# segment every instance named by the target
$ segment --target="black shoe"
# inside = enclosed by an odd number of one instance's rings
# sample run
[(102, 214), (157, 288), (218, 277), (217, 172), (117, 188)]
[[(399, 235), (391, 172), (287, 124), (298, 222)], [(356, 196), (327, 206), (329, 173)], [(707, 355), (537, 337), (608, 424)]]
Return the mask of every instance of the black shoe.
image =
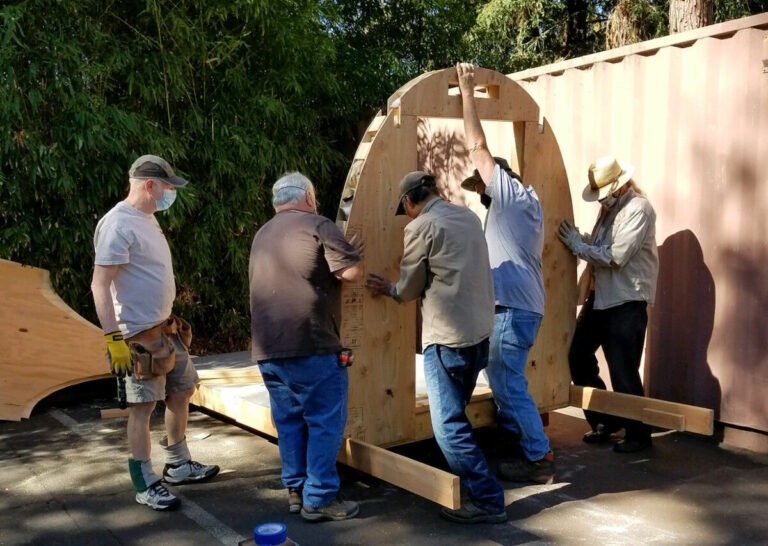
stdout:
[(503, 480), (515, 482), (529, 482), (541, 484), (548, 484), (553, 482), (555, 474), (555, 465), (553, 452), (549, 451), (544, 457), (539, 460), (533, 461), (523, 458), (512, 461), (500, 463), (498, 469), (498, 476)]
[(652, 443), (651, 438), (646, 439), (637, 440), (629, 439), (631, 440), (625, 439), (618, 442), (613, 446), (613, 450), (618, 453), (632, 453), (641, 451), (651, 447)]
[(507, 513), (503, 510), (497, 513), (492, 513), (478, 507), (470, 501), (465, 501), (460, 508), (455, 510), (446, 508), (441, 509), (441, 516), (445, 519), (458, 523), (466, 524), (485, 523), (502, 523), (507, 521)]
[(289, 504), (289, 513), (300, 513), (303, 504), (302, 495), (303, 493), (301, 488), (288, 488)]
[(612, 432), (607, 429), (603, 424), (599, 424), (596, 430), (591, 431), (587, 433), (583, 436), (583, 440), (585, 443), (594, 444), (606, 443), (610, 441)]

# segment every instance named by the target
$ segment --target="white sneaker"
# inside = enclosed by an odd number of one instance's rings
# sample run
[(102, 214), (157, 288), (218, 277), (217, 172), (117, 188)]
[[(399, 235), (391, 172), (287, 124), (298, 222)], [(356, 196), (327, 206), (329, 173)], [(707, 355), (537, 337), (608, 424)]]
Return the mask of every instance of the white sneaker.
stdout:
[(191, 460), (176, 467), (166, 464), (163, 471), (163, 480), (168, 483), (175, 484), (183, 484), (199, 482), (207, 480), (217, 475), (219, 471), (219, 466), (215, 465), (203, 465), (197, 462)]
[(156, 510), (171, 510), (179, 506), (181, 501), (167, 490), (159, 480), (146, 490), (142, 492), (137, 493), (135, 498), (137, 503), (146, 505)]

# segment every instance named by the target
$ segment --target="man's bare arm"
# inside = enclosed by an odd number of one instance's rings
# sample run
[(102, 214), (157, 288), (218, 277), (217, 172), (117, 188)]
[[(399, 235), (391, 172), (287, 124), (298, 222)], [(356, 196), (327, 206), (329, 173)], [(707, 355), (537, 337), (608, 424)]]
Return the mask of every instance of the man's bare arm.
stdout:
[(458, 63), (456, 67), (463, 104), (463, 114), (466, 142), (470, 157), (472, 161), (486, 185), (490, 182), (496, 162), (488, 149), (486, 138), (476, 109), (474, 94), (475, 83), (474, 78), (474, 65), (467, 63)]
[(119, 265), (101, 266), (103, 265), (95, 265), (91, 286), (96, 310), (101, 326), (105, 333), (111, 333), (119, 330), (116, 318), (110, 290), (110, 286), (117, 274)]

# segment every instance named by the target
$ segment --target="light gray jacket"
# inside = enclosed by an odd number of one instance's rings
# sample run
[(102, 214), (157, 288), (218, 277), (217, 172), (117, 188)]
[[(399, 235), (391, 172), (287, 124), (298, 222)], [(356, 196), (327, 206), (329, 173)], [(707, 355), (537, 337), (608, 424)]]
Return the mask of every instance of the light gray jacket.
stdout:
[(616, 206), (608, 211), (602, 208), (591, 235), (582, 236), (587, 244), (578, 256), (588, 262), (593, 274), (595, 294), (594, 309), (607, 309), (629, 301), (644, 301), (654, 304), (659, 264), (655, 234), (656, 213), (648, 200), (631, 189), (620, 198)]

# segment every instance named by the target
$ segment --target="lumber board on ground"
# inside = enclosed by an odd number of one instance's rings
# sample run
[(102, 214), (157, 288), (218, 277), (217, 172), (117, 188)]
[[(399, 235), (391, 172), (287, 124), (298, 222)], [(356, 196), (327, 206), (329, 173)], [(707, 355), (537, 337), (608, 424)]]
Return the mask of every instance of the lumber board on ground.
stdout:
[[(459, 478), (454, 475), (379, 447), (353, 439), (345, 438), (338, 457), (338, 461), (447, 507), (456, 508), (460, 507), (459, 492)], [(271, 417), (270, 409), (263, 385), (237, 385), (233, 386), (200, 384), (192, 399), (192, 403), (206, 408), (223, 415), (245, 426), (277, 438), (278, 434)]]
[(714, 431), (714, 410), (672, 402), (587, 387), (582, 387), (571, 385), (571, 405), (582, 408), (640, 421), (650, 425), (707, 435), (712, 435)]
[(101, 419), (126, 418), (130, 415), (130, 408), (121, 409), (119, 408), (106, 408), (100, 410), (100, 415)]
[(444, 471), (377, 446), (347, 438), (343, 443), (337, 461), (390, 483), (450, 509), (460, 508), (460, 481), (458, 476)]
[(48, 271), (5, 260), (0, 261), (0, 328), (0, 420), (18, 420), (29, 416), (35, 404), (44, 397), (62, 388), (91, 380), (109, 377), (102, 330), (80, 316), (54, 293)]

